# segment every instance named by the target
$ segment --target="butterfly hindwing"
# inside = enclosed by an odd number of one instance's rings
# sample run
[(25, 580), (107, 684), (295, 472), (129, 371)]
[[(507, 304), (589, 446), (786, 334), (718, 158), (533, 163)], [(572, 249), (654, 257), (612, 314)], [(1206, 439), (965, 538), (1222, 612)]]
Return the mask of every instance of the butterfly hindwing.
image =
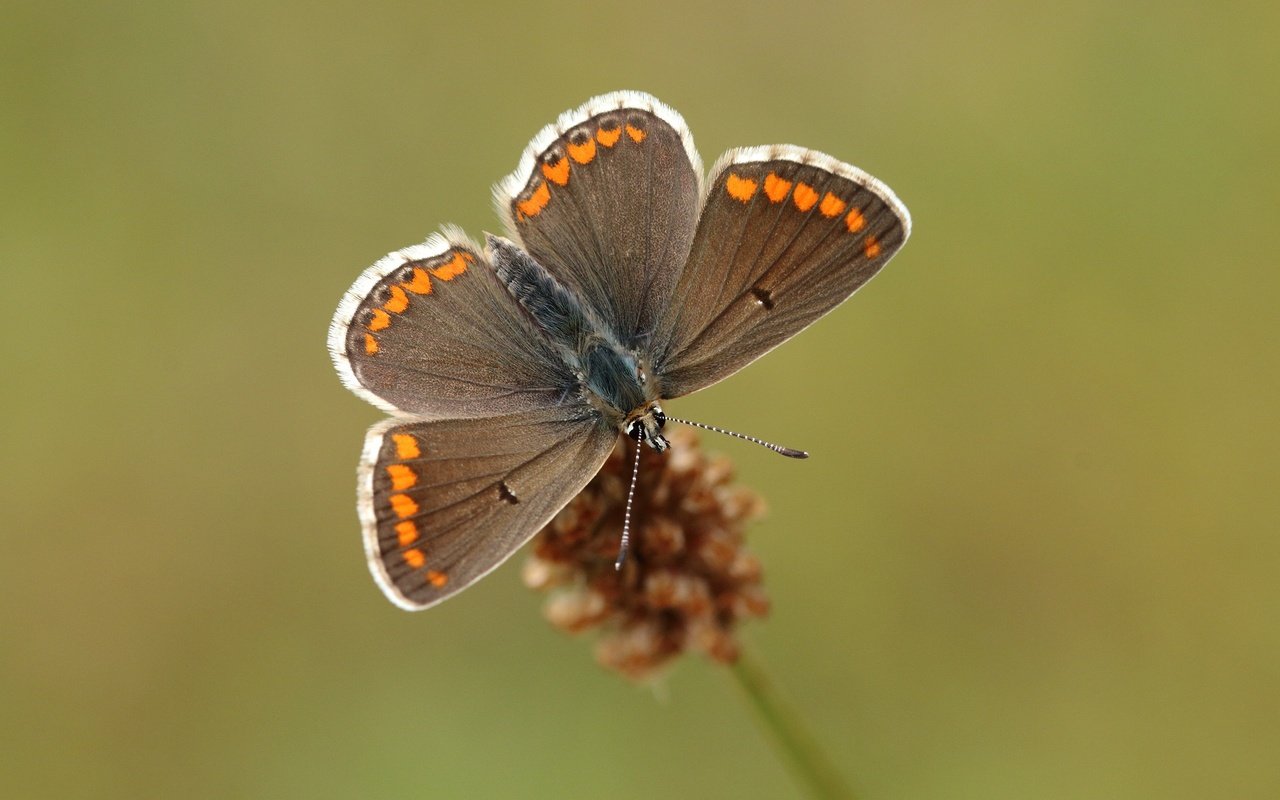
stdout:
[(575, 378), (495, 274), (486, 253), (455, 230), (447, 230), (420, 244), (389, 254), (364, 272), (342, 299), (329, 330), (329, 350), (345, 386), (386, 411), (434, 417), (479, 417), (559, 404), (575, 383)]
[(691, 393), (729, 376), (828, 313), (879, 271), (904, 243), (910, 231), (910, 216), (890, 189), (862, 171), (820, 153), (787, 145), (731, 150), (714, 166), (691, 252), (676, 289), (677, 302), (668, 307), (656, 326), (652, 357), (666, 398)]
[(561, 282), (572, 288), (596, 319), (610, 328), (619, 342), (632, 348), (648, 334), (658, 313), (671, 301), (675, 280), (693, 239), (700, 198), (702, 165), (681, 115), (649, 95), (637, 92), (617, 92), (595, 98), (567, 113), (533, 139), (517, 170), (495, 187), (495, 199), (511, 237)]
[(410, 610), (424, 609), (468, 587), (508, 558), (559, 511), (595, 475), (616, 442), (617, 434), (589, 410), (573, 406), (470, 420), (408, 421), (389, 419), (374, 425), (368, 433), (358, 475), (358, 506), (369, 564), (376, 582), (393, 603)]

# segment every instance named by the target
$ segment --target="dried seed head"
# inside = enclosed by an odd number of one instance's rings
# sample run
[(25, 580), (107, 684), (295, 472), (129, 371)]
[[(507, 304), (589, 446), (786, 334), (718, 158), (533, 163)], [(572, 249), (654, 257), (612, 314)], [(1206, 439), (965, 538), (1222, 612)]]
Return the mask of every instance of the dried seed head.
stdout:
[(597, 661), (635, 680), (645, 680), (680, 653), (691, 648), (722, 664), (735, 661), (739, 652), (734, 632), (740, 619), (765, 616), (770, 605), (761, 585), (762, 573), (759, 561), (744, 549), (744, 525), (764, 513), (763, 499), (750, 490), (733, 484), (733, 468), (728, 458), (705, 456), (692, 429), (676, 427), (669, 430), (672, 448), (663, 455), (644, 447), (633, 511), (633, 547), (620, 572), (615, 567), (630, 476), (630, 442), (622, 438), (597, 477), (538, 534), (523, 573), (529, 588), (552, 592), (543, 611), (553, 625), (572, 633), (599, 627), (603, 633), (596, 647)]

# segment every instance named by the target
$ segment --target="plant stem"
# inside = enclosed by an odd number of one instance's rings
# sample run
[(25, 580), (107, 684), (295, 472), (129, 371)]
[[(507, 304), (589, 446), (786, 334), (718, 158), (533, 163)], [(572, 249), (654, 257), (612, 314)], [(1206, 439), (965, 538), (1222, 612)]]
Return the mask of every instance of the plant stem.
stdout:
[(806, 785), (814, 797), (853, 800), (853, 793), (793, 712), (784, 706), (762, 668), (744, 651), (730, 669), (754, 709), (758, 719), (795, 773)]

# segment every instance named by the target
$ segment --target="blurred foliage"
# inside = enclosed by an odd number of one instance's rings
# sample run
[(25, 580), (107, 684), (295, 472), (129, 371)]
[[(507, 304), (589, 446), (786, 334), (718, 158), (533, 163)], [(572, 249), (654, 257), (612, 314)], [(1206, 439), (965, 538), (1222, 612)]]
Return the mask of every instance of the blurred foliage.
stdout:
[(728, 440), (711, 442), (770, 503), (771, 515), (752, 529), (775, 612), (744, 636), (846, 775), (869, 798), (1275, 797), (1280, 794), (1280, 606), (1276, 487), (1279, 476), (1275, 142), (1280, 141), (1279, 10), (1267, 3), (883, 4), (542, 4), (16, 2), (0, 34), (0, 266), (4, 276), (0, 599), (1, 794), (6, 797), (781, 797), (797, 790), (721, 668), (688, 658), (655, 692), (639, 691), (593, 664), (589, 645), (552, 631), (511, 565), (444, 607), (416, 616), (392, 608), (367, 576), (353, 506), (353, 473), (364, 429), (380, 415), (340, 387), (325, 354), (325, 330), (338, 298), (365, 265), (452, 220), (474, 235), (498, 227), (487, 194), (540, 126), (594, 94), (622, 87), (648, 90), (684, 112), (707, 163), (729, 146), (788, 141), (828, 151), (885, 179), (914, 212), (914, 238), (881, 277), (830, 318), (730, 381), (671, 407), (673, 412), (813, 450), (801, 464)]

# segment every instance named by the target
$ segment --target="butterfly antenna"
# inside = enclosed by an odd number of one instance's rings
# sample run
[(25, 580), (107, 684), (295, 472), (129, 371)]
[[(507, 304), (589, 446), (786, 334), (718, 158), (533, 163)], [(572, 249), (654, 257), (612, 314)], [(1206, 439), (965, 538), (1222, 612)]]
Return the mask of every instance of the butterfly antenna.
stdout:
[(615, 571), (620, 571), (625, 561), (629, 546), (629, 535), (633, 500), (636, 488), (642, 447), (641, 438), (641, 429), (637, 427), (635, 438), (635, 454), (631, 479), (624, 514), (624, 524), (619, 552), (615, 562)]
[(674, 417), (666, 416), (666, 420), (683, 424), (731, 436), (757, 444), (787, 457), (799, 459), (805, 459), (809, 457), (809, 452), (785, 447), (762, 440), (758, 438), (731, 431), (714, 426)]

